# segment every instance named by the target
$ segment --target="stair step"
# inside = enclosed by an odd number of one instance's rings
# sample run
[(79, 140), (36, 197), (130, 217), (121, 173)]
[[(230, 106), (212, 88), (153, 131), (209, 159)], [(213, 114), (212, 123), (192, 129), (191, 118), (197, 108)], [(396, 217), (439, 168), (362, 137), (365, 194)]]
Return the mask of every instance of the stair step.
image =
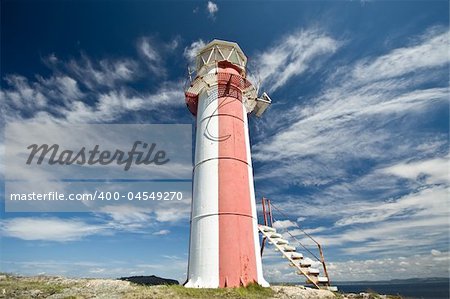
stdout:
[(299, 265), (299, 266), (304, 272), (308, 273), (308, 271), (309, 267), (303, 267)]
[[(302, 271), (303, 269), (305, 273), (311, 277), (309, 278), (312, 278), (317, 284), (317, 281), (318, 283), (317, 278), (319, 274), (317, 273), (318, 274), (314, 273), (309, 273), (307, 269), (302, 268)], [(303, 275), (304, 274), (300, 271), (295, 272), (299, 275)]]
[(321, 283), (318, 280), (318, 276), (313, 275), (309, 275), (309, 277), (310, 279), (307, 278), (306, 281), (307, 284), (312, 284), (310, 283), (315, 284), (313, 283), (318, 284)]
[(303, 267), (309, 267), (311, 266), (311, 262), (309, 261), (304, 260), (300, 261), (300, 266)]
[(260, 228), (265, 232), (271, 232), (275, 233), (276, 231), (276, 229), (272, 227), (268, 226), (261, 225)]
[[(317, 276), (308, 276), (317, 284), (324, 284), (328, 283), (328, 279), (327, 277)], [(308, 278), (306, 282), (307, 283), (312, 283)]]
[(287, 245), (290, 243), (286, 240), (282, 239), (278, 239), (276, 243), (278, 245)]
[(296, 250), (296, 248), (292, 246), (288, 245), (283, 245), (282, 248), (284, 252), (292, 252)]
[(278, 238), (282, 238), (282, 235), (278, 233), (271, 233), (269, 236), (269, 237), (274, 239)]
[(327, 283), (328, 282), (328, 278), (327, 277), (323, 277), (319, 276), (318, 278), (317, 276), (318, 282), (323, 283)]
[(308, 271), (309, 274), (314, 274), (318, 275), (320, 273), (319, 269), (311, 268), (309, 268)]
[[(296, 272), (298, 275), (302, 275), (304, 274), (300, 271), (296, 271)], [(306, 270), (305, 273), (307, 274)]]
[(303, 254), (295, 252), (292, 252), (290, 256), (290, 258), (294, 260), (303, 259)]

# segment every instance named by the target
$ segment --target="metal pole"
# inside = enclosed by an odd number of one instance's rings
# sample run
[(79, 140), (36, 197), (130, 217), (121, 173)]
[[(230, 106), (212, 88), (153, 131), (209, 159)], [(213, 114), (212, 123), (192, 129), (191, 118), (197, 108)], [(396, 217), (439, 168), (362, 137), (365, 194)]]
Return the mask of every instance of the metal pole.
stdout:
[(268, 224), (266, 212), (265, 202), (266, 200), (263, 196), (262, 199), (262, 203), (263, 213), (264, 225), (266, 225), (267, 227)]
[(328, 280), (328, 285), (330, 285), (331, 284), (329, 276), (327, 270), (325, 261), (321, 245), (319, 243), (318, 245), (319, 251), (321, 259), (322, 265), (323, 265), (324, 273), (326, 276)]
[[(263, 213), (264, 225), (267, 226), (267, 218), (266, 213), (265, 200), (266, 200), (263, 196), (262, 198), (262, 203)], [(263, 251), (265, 246), (266, 241), (266, 237), (264, 236), (262, 240), (261, 248), (260, 253), (261, 257), (263, 255)]]
[(272, 215), (271, 202), (269, 198), (268, 203), (269, 212), (270, 220), (270, 226), (273, 226), (273, 219)]

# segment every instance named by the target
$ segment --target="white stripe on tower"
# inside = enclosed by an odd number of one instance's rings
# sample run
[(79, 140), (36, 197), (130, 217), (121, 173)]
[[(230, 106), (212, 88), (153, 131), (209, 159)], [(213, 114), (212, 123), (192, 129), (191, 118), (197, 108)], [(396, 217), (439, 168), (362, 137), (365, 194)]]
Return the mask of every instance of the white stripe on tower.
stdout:
[(199, 96), (198, 103), (196, 137), (195, 162), (193, 185), (193, 195), (191, 223), (191, 236), (190, 243), (188, 280), (185, 286), (190, 287), (215, 288), (219, 287), (219, 234), (218, 197), (218, 166), (219, 144), (215, 139), (219, 134), (219, 117), (210, 116), (217, 114), (218, 101), (217, 96), (217, 84), (207, 90), (203, 90)]

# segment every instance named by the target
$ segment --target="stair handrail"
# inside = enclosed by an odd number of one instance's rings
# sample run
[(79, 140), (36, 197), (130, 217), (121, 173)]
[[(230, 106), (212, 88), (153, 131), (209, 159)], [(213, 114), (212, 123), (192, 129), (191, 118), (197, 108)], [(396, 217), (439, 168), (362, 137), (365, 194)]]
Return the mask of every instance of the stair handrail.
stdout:
[[(328, 280), (328, 285), (332, 285), (331, 284), (328, 272), (326, 266), (325, 259), (323, 253), (322, 247), (319, 242), (318, 242), (309, 234), (300, 227), (297, 223), (293, 223), (302, 233), (308, 237), (317, 245), (319, 252), (320, 255), (320, 259), (312, 252), (307, 248), (293, 235), (286, 228), (286, 232), (294, 239), (306, 250), (318, 261), (321, 263), (324, 271), (324, 273)], [(273, 206), (278, 212), (288, 219), (290, 218), (277, 207), (272, 203), (269, 200), (269, 207)]]
[(271, 239), (268, 235), (268, 233), (264, 232), (264, 230), (260, 227), (262, 226), (258, 226), (258, 228), (264, 236), (267, 236), (269, 240), (271, 240), (273, 244), (283, 255), (284, 256), (289, 260), (291, 264), (295, 266), (302, 274), (304, 276), (308, 279), (306, 280), (309, 281), (317, 288), (320, 289), (319, 285), (309, 276), (309, 274), (304, 271), (301, 266), (294, 262), (291, 255), (289, 255), (282, 249), (280, 245), (277, 244), (276, 240), (272, 240)]

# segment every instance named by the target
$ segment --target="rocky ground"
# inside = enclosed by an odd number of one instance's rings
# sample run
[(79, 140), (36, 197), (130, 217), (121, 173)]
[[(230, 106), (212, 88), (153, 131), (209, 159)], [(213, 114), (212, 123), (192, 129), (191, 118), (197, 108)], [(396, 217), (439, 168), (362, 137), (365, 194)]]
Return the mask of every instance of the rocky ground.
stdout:
[(178, 285), (145, 286), (132, 283), (128, 281), (109, 279), (73, 279), (61, 277), (40, 276), (26, 277), (6, 275), (0, 275), (0, 298), (44, 298), (59, 299), (92, 298), (106, 299), (125, 298), (168, 298), (172, 299), (185, 298), (253, 298), (304, 299), (373, 299), (377, 298), (382, 299), (393, 299), (398, 297), (364, 293), (358, 294), (347, 294), (335, 293), (325, 290), (318, 290), (307, 288), (300, 286), (273, 286), (270, 288), (262, 288), (258, 286), (251, 286), (246, 288), (224, 289), (188, 289)]

